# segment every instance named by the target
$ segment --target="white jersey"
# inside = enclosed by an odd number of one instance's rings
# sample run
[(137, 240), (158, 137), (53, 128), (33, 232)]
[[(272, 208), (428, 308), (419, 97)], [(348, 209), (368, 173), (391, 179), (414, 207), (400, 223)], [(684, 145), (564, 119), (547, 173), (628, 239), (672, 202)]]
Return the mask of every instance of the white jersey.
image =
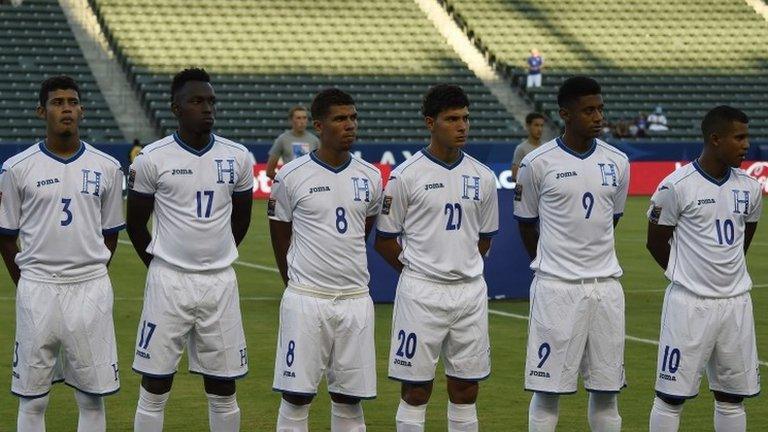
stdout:
[(761, 184), (740, 169), (730, 169), (726, 177), (720, 181), (715, 180), (703, 171), (696, 161), (682, 167), (665, 178), (652, 197), (648, 215), (650, 222), (675, 228), (672, 239), (669, 260), (665, 274), (670, 281), (702, 297), (734, 297), (750, 290), (752, 282), (747, 271), (743, 247), (744, 241), (745, 223), (757, 223), (762, 209)]
[(82, 141), (78, 151), (68, 159), (63, 159), (50, 152), (42, 141), (7, 160), (3, 165), (0, 183), (0, 234), (19, 236), (20, 250), (15, 259), (23, 278), (48, 283), (75, 283), (105, 275), (111, 254), (104, 243), (104, 234), (117, 232), (125, 227), (122, 206), (122, 192), (123, 174), (116, 159)]
[(145, 147), (135, 160), (130, 170), (128, 184), (131, 193), (154, 197), (154, 214), (152, 228), (152, 239), (146, 251), (177, 267), (192, 271), (220, 270), (228, 267), (239, 256), (231, 229), (232, 194), (252, 194), (253, 184), (253, 173), (247, 149), (242, 145), (212, 134), (210, 143), (198, 151), (185, 144), (176, 132)]
[(272, 186), (271, 195), (268, 205), (268, 217), (273, 220), (292, 223), (292, 237), (287, 257), (289, 285), (334, 294), (367, 292), (369, 280), (366, 253), (365, 218), (376, 216), (380, 208), (382, 188), (381, 174), (377, 168), (357, 157), (351, 155), (348, 162), (339, 167), (328, 166), (313, 152), (300, 157), (285, 165), (278, 173)]
[(627, 155), (602, 141), (595, 139), (587, 152), (579, 154), (565, 146), (560, 137), (541, 146), (527, 155), (521, 163), (515, 191), (514, 216), (522, 223), (539, 223), (539, 237), (536, 257), (529, 267), (540, 274), (567, 280), (574, 280), (604, 277), (619, 277), (623, 274), (614, 249), (614, 220), (622, 216), (626, 201), (630, 175)]
[(495, 176), (488, 167), (463, 152), (457, 161), (448, 165), (432, 156), (427, 150), (423, 149), (398, 166), (391, 174), (386, 188), (381, 214), (378, 220), (377, 235), (388, 237), (399, 237), (403, 251), (399, 258), (407, 270), (429, 280), (441, 282), (454, 282), (475, 278), (483, 274), (484, 263), (478, 249), (479, 237), (491, 237), (498, 232), (498, 199)]

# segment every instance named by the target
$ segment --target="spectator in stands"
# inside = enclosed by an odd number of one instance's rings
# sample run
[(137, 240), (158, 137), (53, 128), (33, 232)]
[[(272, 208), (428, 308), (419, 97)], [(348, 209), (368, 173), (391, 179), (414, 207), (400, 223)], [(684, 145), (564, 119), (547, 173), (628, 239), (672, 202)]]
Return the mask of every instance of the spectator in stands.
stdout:
[(538, 147), (541, 143), (541, 139), (544, 128), (545, 118), (541, 113), (535, 112), (531, 112), (526, 117), (526, 128), (528, 132), (528, 137), (524, 140), (516, 147), (514, 152), (511, 170), (512, 172), (512, 179), (515, 180), (519, 165), (523, 158), (529, 153)]
[(660, 105), (656, 107), (654, 113), (650, 114), (647, 118), (648, 126), (648, 130), (652, 132), (665, 131), (669, 130), (667, 123), (667, 118), (663, 113), (663, 109)]
[(542, 81), (542, 72), (544, 61), (538, 49), (534, 48), (530, 50), (531, 55), (527, 59), (528, 74), (527, 79), (526, 88), (541, 87)]
[(266, 174), (270, 179), (274, 179), (276, 172), (276, 165), (281, 157), (284, 164), (289, 162), (296, 158), (315, 150), (319, 146), (319, 141), (317, 137), (306, 130), (308, 122), (308, 113), (306, 108), (300, 105), (290, 108), (288, 118), (290, 119), (292, 128), (286, 131), (277, 137), (269, 151), (269, 158), (267, 163)]
[(635, 120), (634, 126), (636, 127), (631, 131), (632, 136), (639, 137), (645, 137), (647, 129), (647, 119), (644, 113), (640, 112)]
[(129, 157), (129, 163), (132, 164), (135, 159), (142, 150), (143, 149), (143, 145), (141, 143), (139, 139), (134, 139), (133, 142), (132, 146), (129, 152), (128, 159)]

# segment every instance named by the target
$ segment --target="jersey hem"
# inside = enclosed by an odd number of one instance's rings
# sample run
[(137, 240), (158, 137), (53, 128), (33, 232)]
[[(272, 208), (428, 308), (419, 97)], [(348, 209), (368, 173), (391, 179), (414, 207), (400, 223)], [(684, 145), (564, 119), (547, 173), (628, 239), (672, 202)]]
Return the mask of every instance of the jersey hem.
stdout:
[(177, 372), (177, 371), (167, 374), (155, 374), (142, 371), (132, 366), (132, 370), (136, 373), (150, 378), (159, 379), (163, 379), (173, 377)]
[(409, 384), (422, 385), (430, 383), (434, 381), (434, 376), (432, 379), (426, 380), (410, 380), (402, 378), (399, 378), (388, 374), (388, 378), (392, 380), (401, 382), (402, 383)]
[(470, 378), (460, 377), (448, 374), (445, 374), (446, 377), (461, 381), (476, 382), (483, 381), (489, 378), (491, 374), (492, 373), (489, 373), (484, 376), (477, 378)]
[(272, 391), (291, 395), (306, 397), (313, 397), (317, 395), (317, 392), (311, 393), (298, 392), (287, 390), (281, 389), (277, 387), (272, 387)]
[(498, 234), (499, 230), (494, 230), (496, 231), (486, 232), (480, 232), (479, 235), (482, 238), (489, 238), (494, 236)]
[(761, 392), (759, 390), (757, 393), (751, 394), (742, 394), (729, 392), (710, 388), (711, 393), (712, 392), (716, 392), (724, 394), (729, 396), (745, 398), (751, 398), (759, 396)]
[(129, 195), (132, 194), (136, 195), (137, 196), (148, 198), (154, 198), (154, 193), (150, 193), (140, 192), (132, 189), (130, 190), (129, 191)]
[(78, 391), (87, 395), (92, 396), (100, 397), (107, 396), (115, 394), (119, 392), (120, 388), (119, 385), (116, 389), (103, 392), (91, 392), (83, 390), (80, 388), (72, 384), (65, 381), (64, 380), (64, 384)]
[(9, 236), (17, 236), (20, 230), (18, 229), (11, 229), (0, 227), (0, 235)]
[(126, 228), (126, 224), (122, 224), (115, 227), (102, 230), (102, 234), (113, 234), (118, 232)]
[(203, 376), (205, 378), (210, 378), (220, 380), (228, 381), (232, 381), (240, 379), (245, 377), (248, 373), (248, 371), (242, 374), (234, 376), (228, 376), (214, 375), (207, 373), (190, 369), (189, 371), (190, 373)]
[(514, 215), (514, 217), (518, 222), (527, 223), (533, 223), (538, 222), (539, 218), (538, 216), (534, 217), (525, 217)]
[[(19, 393), (15, 392), (12, 388), (9, 392), (14, 396), (22, 398), (33, 399), (44, 397), (50, 393), (51, 389), (50, 387), (46, 392), (38, 394), (32, 395), (26, 395)], [(64, 379), (57, 379), (51, 381), (51, 386), (52, 386), (59, 383), (64, 382)]]
[(239, 196), (252, 195), (253, 193), (252, 189), (246, 189), (248, 190), (238, 191), (233, 191), (232, 196)]
[(674, 395), (662, 392), (658, 390), (654, 390), (657, 395), (673, 399), (680, 399), (684, 400), (696, 398), (698, 395), (698, 393), (691, 395), (686, 396)]
[(577, 393), (577, 391), (576, 390), (572, 391), (548, 391), (538, 390), (526, 387), (525, 386), (523, 390), (536, 393), (540, 393), (550, 395), (569, 395)]
[(394, 238), (398, 237), (403, 233), (401, 232), (395, 233), (383, 231), (377, 229), (376, 231), (376, 235), (381, 237), (388, 238)]
[(618, 390), (601, 390), (595, 389), (585, 388), (586, 391), (592, 393), (613, 394), (617, 394), (621, 392), (621, 391), (628, 386), (625, 382)]
[(613, 219), (615, 220), (619, 219), (623, 216), (623, 212), (619, 213), (617, 213), (613, 215)]

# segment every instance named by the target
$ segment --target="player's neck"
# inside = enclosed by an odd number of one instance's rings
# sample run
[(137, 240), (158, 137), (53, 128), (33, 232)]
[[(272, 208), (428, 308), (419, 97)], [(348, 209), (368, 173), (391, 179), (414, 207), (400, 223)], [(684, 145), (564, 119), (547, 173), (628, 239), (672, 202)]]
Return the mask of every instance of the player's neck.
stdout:
[(431, 142), (427, 149), (430, 154), (437, 159), (449, 165), (458, 160), (461, 155), (461, 148), (440, 146), (433, 143), (435, 142)]
[(305, 132), (304, 130), (298, 131), (300, 130), (291, 129), (291, 133), (295, 136), (297, 137), (301, 137), (304, 136)]
[(578, 153), (585, 153), (591, 148), (594, 138), (590, 137), (583, 137), (577, 136), (573, 134), (566, 130), (562, 137), (562, 140), (566, 147)]
[(718, 160), (712, 155), (705, 151), (697, 158), (698, 164), (703, 171), (713, 178), (719, 180), (725, 177), (729, 169), (729, 167)]
[(528, 136), (527, 140), (529, 144), (530, 144), (534, 146), (539, 146), (541, 142), (540, 143), (540, 139), (536, 139), (531, 136)]
[(192, 148), (196, 150), (200, 150), (207, 146), (211, 141), (211, 134), (210, 132), (198, 134), (180, 129), (177, 132), (183, 143)]
[(315, 153), (316, 157), (326, 164), (332, 167), (338, 167), (344, 164), (349, 160), (350, 156), (349, 151), (336, 151), (327, 147), (320, 146)]
[(44, 145), (48, 151), (56, 155), (65, 159), (75, 154), (79, 149), (81, 144), (80, 143), (79, 134), (76, 133), (69, 136), (47, 136)]

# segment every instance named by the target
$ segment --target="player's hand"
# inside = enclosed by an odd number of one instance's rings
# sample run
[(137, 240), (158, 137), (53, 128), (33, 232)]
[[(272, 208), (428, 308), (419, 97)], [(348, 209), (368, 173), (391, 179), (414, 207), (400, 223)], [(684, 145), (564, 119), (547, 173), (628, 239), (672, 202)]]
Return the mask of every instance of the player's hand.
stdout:
[(273, 181), (276, 175), (276, 171), (274, 170), (267, 170), (266, 172), (266, 176)]

